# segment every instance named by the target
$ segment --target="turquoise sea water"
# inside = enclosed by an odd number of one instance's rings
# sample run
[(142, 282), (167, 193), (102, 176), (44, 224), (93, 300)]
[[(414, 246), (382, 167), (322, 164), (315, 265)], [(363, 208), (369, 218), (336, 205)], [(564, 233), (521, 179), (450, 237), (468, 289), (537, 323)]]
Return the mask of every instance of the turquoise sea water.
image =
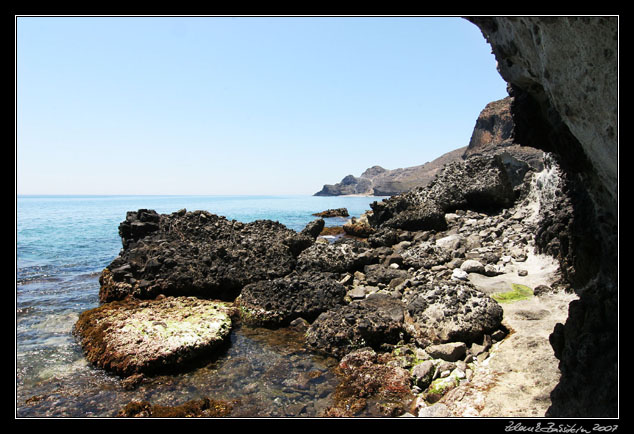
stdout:
[[(118, 379), (87, 365), (70, 330), (81, 312), (98, 306), (99, 274), (117, 255), (122, 246), (117, 229), (126, 212), (145, 208), (168, 214), (184, 208), (189, 211), (204, 210), (244, 222), (265, 219), (275, 220), (297, 231), (316, 218), (310, 214), (328, 209), (346, 207), (352, 217), (370, 209), (369, 203), (383, 198), (370, 197), (253, 196), (18, 196), (16, 202), (16, 417), (41, 417), (58, 416), (83, 417), (94, 416), (109, 417), (131, 399), (146, 399), (158, 404), (175, 404), (205, 396), (247, 401), (235, 411), (241, 416), (309, 416), (318, 411), (319, 397), (326, 400), (328, 395), (318, 384), (311, 384), (318, 397), (306, 393), (306, 384), (296, 394), (287, 384), (286, 389), (273, 387), (278, 380), (287, 382), (295, 375), (300, 377), (310, 370), (325, 369), (318, 360), (300, 350), (278, 344), (289, 340), (287, 336), (251, 330), (234, 334), (232, 346), (225, 357), (197, 372), (171, 378), (155, 379), (134, 391), (123, 391)], [(272, 363), (289, 365), (284, 379), (264, 375), (267, 371), (278, 372), (280, 367), (271, 367)], [(345, 219), (327, 219), (326, 225), (341, 225)], [(241, 372), (237, 379), (231, 374)], [(247, 400), (244, 389), (250, 392)]]

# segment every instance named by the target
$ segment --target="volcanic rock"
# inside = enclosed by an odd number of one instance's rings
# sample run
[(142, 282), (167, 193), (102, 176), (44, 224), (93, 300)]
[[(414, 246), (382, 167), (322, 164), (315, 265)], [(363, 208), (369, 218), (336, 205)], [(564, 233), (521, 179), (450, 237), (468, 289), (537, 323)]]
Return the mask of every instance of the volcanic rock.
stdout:
[(314, 216), (323, 217), (321, 218), (342, 217), (348, 217), (349, 215), (348, 210), (345, 208), (339, 208), (335, 209), (330, 209), (320, 212), (313, 214)]
[(338, 273), (342, 273), (359, 270), (369, 263), (376, 261), (376, 254), (366, 244), (353, 240), (342, 239), (330, 244), (316, 243), (303, 251), (297, 258), (297, 271), (317, 271)]
[(314, 350), (333, 355), (340, 358), (351, 351), (365, 347), (371, 347), (378, 350), (386, 344), (396, 344), (404, 337), (403, 332), (405, 305), (399, 300), (383, 294), (373, 294), (360, 301), (354, 301), (346, 305), (339, 306), (321, 314), (311, 325), (306, 334), (306, 344)]
[(302, 318), (308, 321), (312, 321), (321, 313), (342, 304), (347, 289), (336, 280), (332, 274), (315, 272), (299, 273), (295, 272), (287, 276), (271, 280), (266, 280), (252, 283), (244, 287), (240, 295), (236, 300), (236, 304), (240, 307), (242, 317), (245, 322), (252, 325), (275, 326), (287, 325), (297, 318)]
[(119, 229), (124, 247), (120, 254), (100, 275), (100, 298), (102, 302), (121, 299), (130, 294), (138, 298), (152, 298), (159, 294), (170, 295), (192, 295), (220, 299), (231, 300), (236, 297), (243, 286), (252, 282), (279, 277), (289, 274), (295, 267), (297, 255), (315, 242), (311, 234), (299, 234), (277, 222), (261, 220), (246, 224), (215, 215), (205, 211), (188, 212), (184, 210), (168, 215), (159, 215), (152, 211), (141, 210), (127, 213), (126, 221), (122, 222)]
[(427, 186), (414, 189), (410, 191), (370, 205), (373, 213), (367, 217), (372, 225), (378, 227), (384, 226), (409, 230), (444, 230), (447, 226), (444, 214), (459, 209), (488, 210), (497, 210), (513, 206), (515, 194), (502, 160), (497, 156), (473, 157), (463, 162), (454, 162), (445, 166), (442, 173)]
[(500, 327), (503, 313), (501, 306), (494, 300), (487, 295), (477, 290), (467, 282), (455, 280), (448, 280), (436, 285), (419, 284), (409, 288), (409, 292), (402, 297), (412, 321), (408, 323), (407, 331), (415, 340), (417, 344), (423, 348), (433, 344), (452, 342), (472, 342), (481, 340), (483, 335), (491, 333)]

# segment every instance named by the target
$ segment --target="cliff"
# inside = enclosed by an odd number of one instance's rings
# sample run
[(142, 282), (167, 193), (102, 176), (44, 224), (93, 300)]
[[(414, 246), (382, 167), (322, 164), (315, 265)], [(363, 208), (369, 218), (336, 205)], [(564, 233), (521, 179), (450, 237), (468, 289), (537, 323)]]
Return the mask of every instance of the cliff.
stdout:
[(472, 17), (466, 18), (479, 27), (496, 57), (499, 73), (509, 84), (510, 93), (514, 98), (511, 111), (515, 126), (515, 139), (520, 143), (536, 147), (557, 155), (564, 173), (567, 198), (552, 209), (542, 213), (542, 224), (535, 236), (538, 249), (558, 258), (569, 283), (579, 296), (579, 300), (571, 303), (566, 324), (557, 324), (550, 338), (555, 354), (560, 361), (561, 379), (551, 396), (553, 404), (546, 415), (553, 417), (614, 417), (618, 415), (618, 26), (618, 16), (606, 17)]

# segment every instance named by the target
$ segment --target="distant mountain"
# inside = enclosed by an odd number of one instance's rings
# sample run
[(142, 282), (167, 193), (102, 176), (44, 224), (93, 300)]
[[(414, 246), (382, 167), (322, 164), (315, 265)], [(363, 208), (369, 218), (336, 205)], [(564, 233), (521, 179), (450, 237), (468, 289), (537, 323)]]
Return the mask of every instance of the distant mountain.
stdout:
[(445, 164), (459, 160), (463, 160), (478, 155), (486, 155), (503, 152), (528, 163), (532, 167), (540, 171), (542, 151), (518, 145), (514, 141), (514, 125), (510, 110), (513, 100), (510, 96), (500, 100), (491, 102), (482, 110), (476, 122), (469, 145), (447, 153), (430, 162), (420, 165), (404, 168), (389, 170), (377, 165), (369, 168), (358, 177), (351, 175), (346, 176), (338, 184), (327, 184), (314, 196), (363, 195), (389, 196), (405, 192), (415, 187), (424, 186), (433, 180)]

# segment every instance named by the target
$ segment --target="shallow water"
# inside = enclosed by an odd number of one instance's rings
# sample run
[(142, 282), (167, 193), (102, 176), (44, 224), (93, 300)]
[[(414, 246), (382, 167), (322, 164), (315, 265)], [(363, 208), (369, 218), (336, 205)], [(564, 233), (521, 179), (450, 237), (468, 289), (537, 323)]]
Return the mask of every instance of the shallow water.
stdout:
[[(286, 329), (274, 330), (239, 327), (232, 332), (230, 344), (205, 365), (174, 375), (164, 375), (147, 378), (134, 390), (124, 390), (119, 377), (108, 374), (87, 364), (81, 356), (80, 349), (75, 345), (70, 344), (64, 357), (53, 360), (46, 366), (42, 366), (37, 375), (29, 375), (30, 383), (21, 389), (27, 393), (18, 395), (18, 417), (112, 417), (131, 400), (148, 401), (154, 405), (178, 405), (190, 400), (206, 397), (232, 402), (231, 417), (318, 417), (325, 408), (332, 404), (332, 393), (337, 384), (337, 379), (330, 369), (336, 361), (306, 352), (302, 346), (302, 333)], [(37, 358), (52, 352), (39, 352), (30, 356)], [(62, 354), (59, 350), (52, 353)]]
[[(123, 390), (120, 378), (94, 368), (85, 361), (80, 347), (72, 334), (72, 328), (81, 312), (98, 306), (99, 274), (117, 255), (122, 245), (116, 229), (127, 211), (143, 208), (154, 209), (160, 213), (171, 213), (183, 208), (191, 211), (200, 209), (245, 222), (266, 218), (279, 221), (294, 230), (300, 230), (315, 217), (310, 214), (332, 208), (347, 207), (352, 217), (369, 209), (369, 203), (380, 198), (291, 196), (241, 197), (133, 196), (32, 196), (17, 198), (17, 251), (15, 315), (16, 335), (16, 417), (111, 417), (132, 400), (145, 400), (157, 405), (178, 405), (190, 400), (204, 397), (233, 401), (233, 417), (254, 417), (317, 416), (331, 403), (331, 397), (337, 378), (328, 370), (334, 361), (311, 354), (302, 348), (300, 334), (291, 330), (236, 328), (231, 335), (231, 344), (212, 362), (181, 374), (147, 379), (135, 390)], [(343, 219), (327, 219), (327, 225), (341, 225)]]

